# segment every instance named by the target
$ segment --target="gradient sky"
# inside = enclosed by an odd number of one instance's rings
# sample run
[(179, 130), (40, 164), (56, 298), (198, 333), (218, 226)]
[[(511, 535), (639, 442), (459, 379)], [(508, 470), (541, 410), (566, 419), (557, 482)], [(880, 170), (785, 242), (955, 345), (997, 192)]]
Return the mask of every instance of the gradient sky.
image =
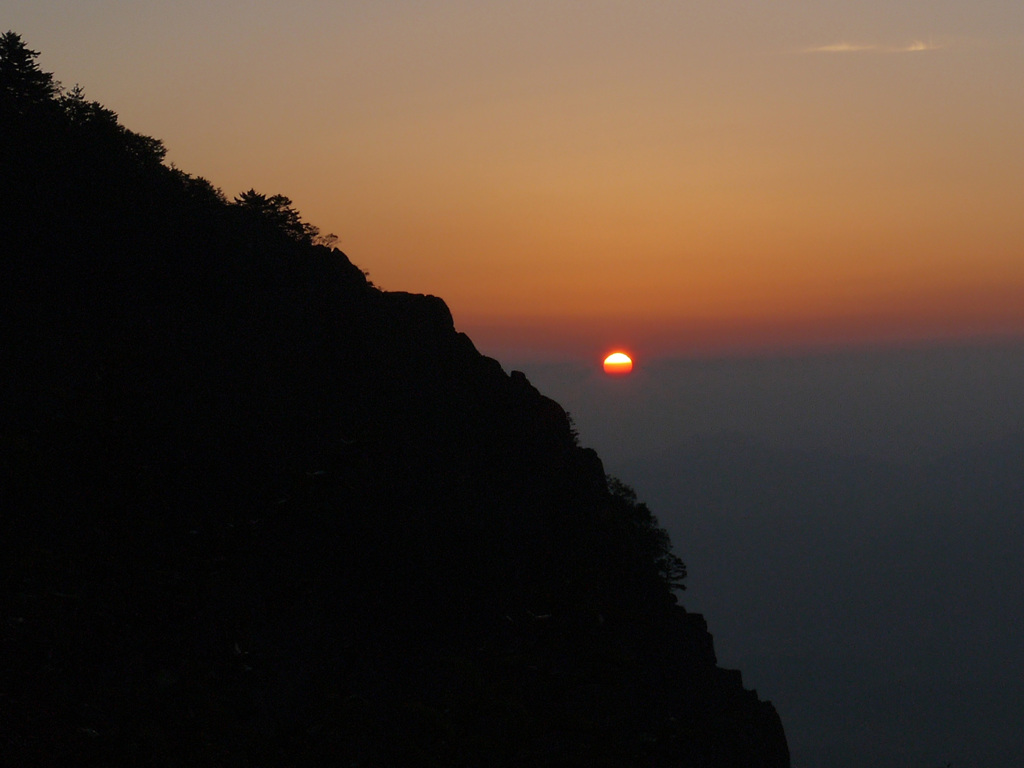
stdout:
[(340, 237), (339, 245), (381, 288), (439, 294), (483, 352), (518, 357), (590, 357), (618, 344), (647, 356), (776, 346), (1024, 333), (1024, 5), (1017, 0), (744, 0), (596, 0), (448, 1), (270, 0), (0, 0), (0, 26), (18, 31), (55, 77), (118, 112), (128, 128), (164, 139), (172, 162), (235, 195), (248, 188), (288, 195), (307, 220)]

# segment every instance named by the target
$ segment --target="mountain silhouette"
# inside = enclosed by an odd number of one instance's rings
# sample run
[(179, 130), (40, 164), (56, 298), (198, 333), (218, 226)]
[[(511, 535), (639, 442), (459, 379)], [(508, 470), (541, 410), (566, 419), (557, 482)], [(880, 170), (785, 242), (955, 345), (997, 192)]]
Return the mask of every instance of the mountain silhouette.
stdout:
[(231, 201), (210, 183), (166, 164), (163, 143), (124, 128), (115, 113), (43, 73), (19, 35), (0, 35), (0, 446), (2, 611), (0, 669), (0, 746), (9, 765), (728, 766), (789, 766), (785, 736), (774, 708), (743, 687), (739, 672), (718, 668), (705, 621), (676, 602), (686, 572), (653, 515), (628, 486), (606, 476), (597, 453), (581, 447), (563, 407), (477, 351), (438, 297), (381, 291), (281, 196), (248, 191)]

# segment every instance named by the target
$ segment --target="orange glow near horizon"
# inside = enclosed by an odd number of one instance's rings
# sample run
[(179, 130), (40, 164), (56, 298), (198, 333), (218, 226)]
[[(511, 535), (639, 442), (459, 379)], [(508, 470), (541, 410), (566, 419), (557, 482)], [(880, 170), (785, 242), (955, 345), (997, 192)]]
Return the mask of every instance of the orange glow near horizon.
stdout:
[[(904, 15), (897, 30), (889, 3), (867, 0), (858, 6), (857, 46), (821, 34), (846, 25), (830, 4), (809, 5), (784, 24), (765, 24), (761, 10), (688, 3), (551, 2), (518, 4), (427, 3), (416, 7), (359, 0), (334, 5), (299, 0), (234, 17), (202, 4), (189, 11), (158, 3), (114, 26), (100, 4), (71, 4), (59, 15), (36, 3), (15, 4), (4, 21), (41, 54), (40, 66), (116, 111), (128, 128), (164, 140), (170, 161), (233, 195), (248, 189), (289, 196), (306, 221), (339, 236), (338, 246), (383, 289), (440, 295), (478, 348), (594, 361), (610, 338), (628, 338), (645, 360), (657, 355), (1024, 334), (1024, 141), (1023, 46), (1006, 45), (1005, 30), (1020, 26), (1011, 5), (982, 0), (960, 10)], [(266, 56), (267, 30), (273, 32), (275, 56)]]

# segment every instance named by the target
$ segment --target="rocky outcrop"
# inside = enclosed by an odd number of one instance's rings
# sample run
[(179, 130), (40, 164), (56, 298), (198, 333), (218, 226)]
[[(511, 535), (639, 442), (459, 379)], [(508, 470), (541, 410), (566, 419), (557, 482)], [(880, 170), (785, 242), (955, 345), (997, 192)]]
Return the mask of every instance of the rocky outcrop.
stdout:
[(59, 103), (43, 99), (0, 126), (1, 290), (0, 358), (7, 373), (0, 405), (0, 556), (4, 611), (0, 628), (0, 743), (6, 761), (20, 765), (307, 765), (682, 766), (784, 768), (789, 762), (783, 730), (774, 709), (743, 688), (740, 673), (719, 669), (704, 619), (679, 607), (672, 586), (682, 572), (651, 512), (624, 486), (607, 478), (597, 453), (579, 446), (565, 409), (473, 347), (439, 297), (379, 291), (343, 253), (309, 243), (295, 214), (285, 232), (226, 201), (207, 184), (162, 165), (159, 144), (120, 130), (84, 132)]

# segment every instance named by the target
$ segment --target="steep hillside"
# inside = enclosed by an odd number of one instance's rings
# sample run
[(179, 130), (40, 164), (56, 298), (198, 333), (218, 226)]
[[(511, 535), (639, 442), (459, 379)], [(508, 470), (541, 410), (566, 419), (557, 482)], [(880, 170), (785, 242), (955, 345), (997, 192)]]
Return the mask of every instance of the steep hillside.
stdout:
[(230, 202), (208, 182), (164, 165), (161, 142), (128, 131), (102, 106), (59, 88), (15, 34), (0, 37), (0, 396), (0, 555), (3, 606), (0, 665), (0, 744), (13, 765), (252, 765), (787, 766), (786, 740), (774, 709), (743, 688), (739, 673), (718, 669), (704, 619), (679, 607), (674, 594), (685, 572), (653, 516), (626, 486), (607, 478), (595, 452), (580, 447), (564, 409), (476, 350), (439, 298), (380, 291), (281, 197), (247, 193)]

